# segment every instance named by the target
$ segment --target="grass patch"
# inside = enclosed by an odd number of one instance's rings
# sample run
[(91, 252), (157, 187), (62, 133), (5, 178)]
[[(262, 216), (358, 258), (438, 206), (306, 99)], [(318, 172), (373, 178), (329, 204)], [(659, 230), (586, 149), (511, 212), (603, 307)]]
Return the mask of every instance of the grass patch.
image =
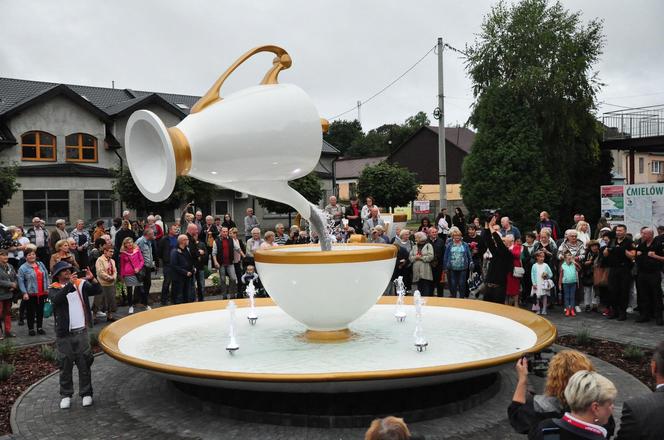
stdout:
[(578, 345), (585, 346), (589, 345), (591, 342), (592, 336), (590, 330), (586, 327), (584, 326), (577, 331), (575, 335), (575, 340)]
[(47, 361), (55, 364), (57, 360), (56, 352), (52, 346), (45, 344), (40, 346), (40, 354), (43, 359)]
[(15, 347), (13, 343), (11, 341), (5, 340), (4, 342), (0, 343), (0, 360), (9, 360), (9, 359), (15, 352)]
[(636, 346), (630, 344), (625, 347), (625, 348), (623, 352), (623, 357), (629, 360), (638, 361), (642, 359), (645, 355), (642, 349)]
[(2, 362), (1, 364), (0, 362), (0, 381), (5, 381), (14, 373), (15, 369), (14, 365)]

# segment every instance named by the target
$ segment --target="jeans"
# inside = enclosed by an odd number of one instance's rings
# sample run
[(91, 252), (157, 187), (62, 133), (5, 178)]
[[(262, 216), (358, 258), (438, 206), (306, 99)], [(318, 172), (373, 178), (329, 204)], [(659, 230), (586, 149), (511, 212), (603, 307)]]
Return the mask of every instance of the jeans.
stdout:
[(576, 283), (562, 283), (563, 288), (564, 306), (567, 307), (575, 307), (575, 303), (576, 287), (577, 287)]
[(29, 331), (34, 329), (35, 320), (36, 318), (37, 329), (42, 329), (43, 319), (43, 315), (44, 303), (46, 302), (47, 296), (45, 295), (39, 296), (35, 295), (30, 297), (28, 301), (23, 301), (27, 303), (27, 322)]
[(147, 306), (148, 304), (148, 296), (142, 286), (138, 286), (132, 287), (126, 285), (128, 302), (128, 306), (131, 307), (135, 304), (138, 299), (142, 305)]
[(466, 285), (467, 283), (467, 270), (448, 270), (449, 284), (450, 292), (452, 298), (465, 298), (467, 289)]
[(79, 379), (79, 394), (81, 397), (93, 395), (91, 380), (91, 366), (94, 360), (89, 343), (89, 336), (86, 329), (81, 332), (76, 334), (70, 334), (56, 339), (57, 359), (60, 370), (59, 382), (60, 386), (60, 395), (63, 397), (71, 397), (74, 391), (72, 374), (74, 364), (77, 366)]
[(196, 280), (196, 294), (198, 301), (204, 301), (205, 274), (205, 273), (204, 269), (197, 269), (196, 276), (195, 274)]
[(161, 292), (161, 305), (167, 305), (170, 297), (173, 303), (174, 301), (174, 295), (169, 295), (173, 282), (171, 271), (170, 267), (168, 265), (164, 265), (163, 270), (163, 282)]
[[(237, 283), (237, 279), (235, 270), (235, 266), (232, 264), (227, 266), (221, 265), (219, 268), (219, 275), (221, 291), (223, 298), (230, 297), (232, 294), (235, 298), (238, 292)], [(229, 279), (228, 287), (226, 284), (226, 275)]]

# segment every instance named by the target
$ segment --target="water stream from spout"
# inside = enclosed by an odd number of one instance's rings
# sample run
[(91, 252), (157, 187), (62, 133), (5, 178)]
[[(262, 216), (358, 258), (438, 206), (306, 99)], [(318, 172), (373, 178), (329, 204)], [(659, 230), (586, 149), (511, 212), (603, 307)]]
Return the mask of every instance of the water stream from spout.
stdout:
[(331, 251), (332, 247), (332, 239), (333, 235), (332, 233), (328, 215), (322, 210), (312, 204), (309, 219), (312, 232), (318, 236), (321, 251)]

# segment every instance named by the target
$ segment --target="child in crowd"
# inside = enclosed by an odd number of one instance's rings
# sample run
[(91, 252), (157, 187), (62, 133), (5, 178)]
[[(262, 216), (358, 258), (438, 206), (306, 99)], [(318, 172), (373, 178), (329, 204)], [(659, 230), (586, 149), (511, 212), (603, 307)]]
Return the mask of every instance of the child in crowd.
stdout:
[(559, 287), (563, 293), (565, 312), (565, 316), (576, 316), (575, 309), (575, 298), (578, 279), (577, 266), (575, 265), (574, 258), (571, 252), (567, 251), (564, 254), (564, 260), (561, 266), (559, 278)]
[(246, 293), (246, 286), (248, 286), (250, 281), (253, 281), (253, 284), (256, 289), (256, 295), (263, 295), (264, 291), (258, 275), (255, 270), (255, 265), (247, 265), (245, 273), (242, 275), (241, 280), (242, 284), (244, 284)]
[(594, 291), (594, 271), (600, 257), (600, 243), (595, 240), (589, 240), (586, 245), (587, 249), (583, 261), (581, 275), (581, 282), (583, 286), (584, 294), (584, 303), (586, 312), (591, 312), (593, 308), (597, 308), (597, 298)]
[(552, 288), (554, 287), (552, 279), (553, 275), (551, 268), (544, 262), (545, 258), (545, 255), (543, 251), (536, 251), (534, 255), (536, 262), (532, 266), (530, 275), (532, 284), (531, 294), (534, 298), (534, 302), (532, 310), (538, 314), (547, 315), (547, 307), (548, 297)]

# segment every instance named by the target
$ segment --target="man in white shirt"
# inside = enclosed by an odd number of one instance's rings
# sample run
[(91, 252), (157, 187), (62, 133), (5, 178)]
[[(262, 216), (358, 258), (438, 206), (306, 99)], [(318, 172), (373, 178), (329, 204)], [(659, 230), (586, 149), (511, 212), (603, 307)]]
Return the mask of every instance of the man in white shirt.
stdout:
[(49, 299), (53, 305), (53, 311), (55, 319), (56, 347), (58, 354), (60, 373), (59, 379), (61, 400), (60, 409), (68, 409), (71, 405), (71, 400), (74, 390), (72, 373), (74, 364), (77, 365), (79, 378), (79, 394), (82, 398), (82, 406), (86, 407), (92, 405), (91, 365), (94, 359), (92, 355), (87, 328), (92, 319), (88, 305), (87, 297), (97, 295), (103, 291), (91, 271), (87, 267), (84, 279), (79, 279), (70, 264), (64, 261), (59, 261), (53, 268), (53, 277), (55, 281), (49, 287)]

